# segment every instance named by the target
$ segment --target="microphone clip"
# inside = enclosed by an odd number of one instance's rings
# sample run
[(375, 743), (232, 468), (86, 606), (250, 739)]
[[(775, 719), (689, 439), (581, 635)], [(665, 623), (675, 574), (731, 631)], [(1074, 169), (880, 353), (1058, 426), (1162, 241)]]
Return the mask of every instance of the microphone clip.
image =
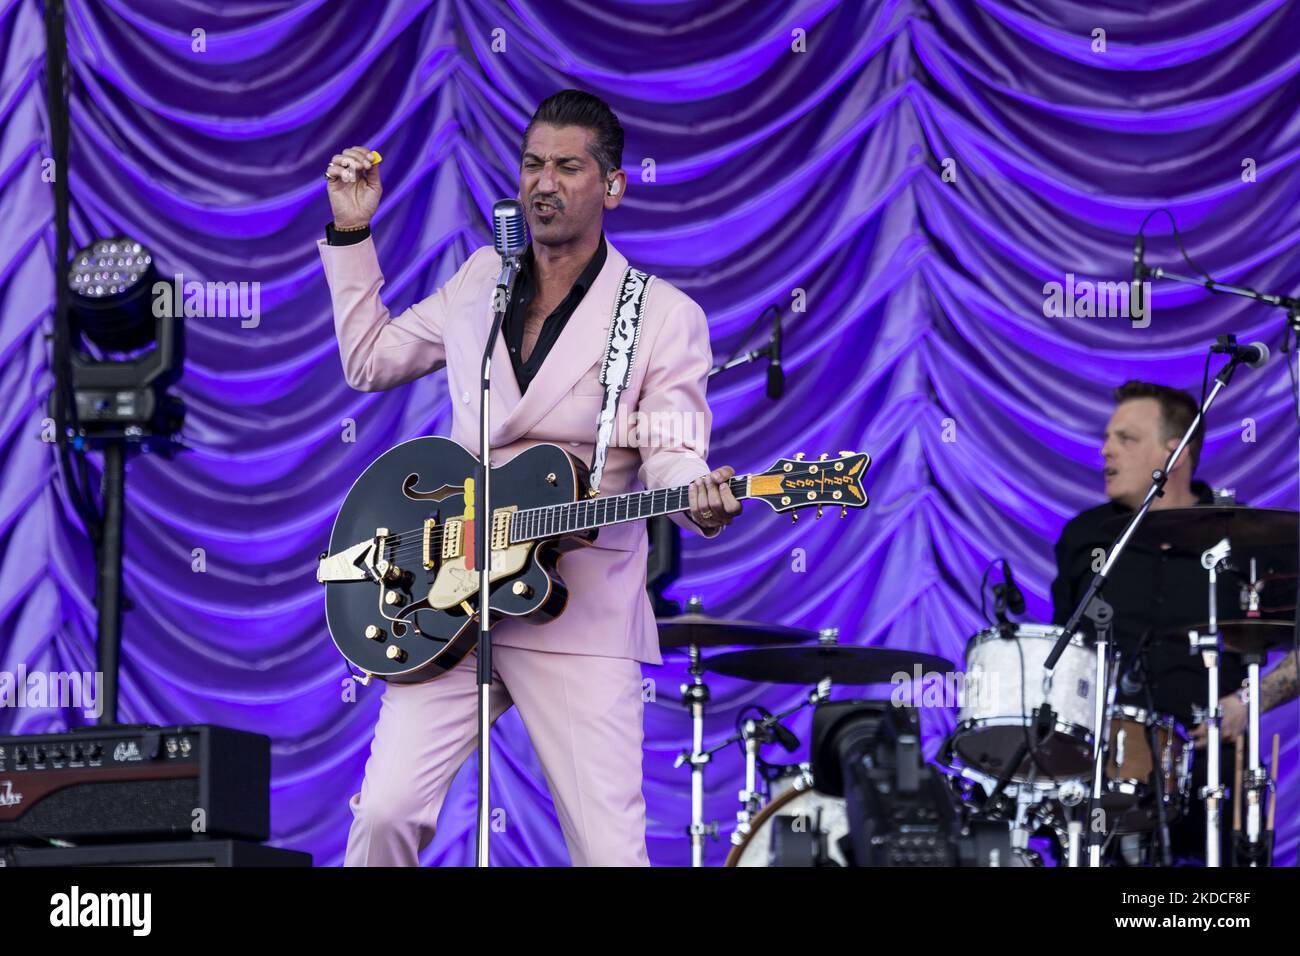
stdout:
[(1211, 354), (1227, 354), (1235, 357), (1238, 352), (1238, 344), (1235, 334), (1222, 334), (1217, 337), (1216, 343), (1210, 348)]

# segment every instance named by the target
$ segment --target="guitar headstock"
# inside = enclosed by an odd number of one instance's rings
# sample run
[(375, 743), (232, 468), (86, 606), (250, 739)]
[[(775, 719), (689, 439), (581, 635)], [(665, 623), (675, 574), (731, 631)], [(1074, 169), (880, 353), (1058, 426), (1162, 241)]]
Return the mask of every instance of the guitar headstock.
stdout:
[(867, 506), (868, 499), (861, 480), (871, 462), (870, 454), (860, 452), (841, 451), (836, 459), (824, 453), (816, 461), (807, 461), (801, 452), (790, 459), (780, 459), (766, 471), (750, 476), (750, 497), (763, 499), (777, 513), (807, 507), (818, 507), (818, 518), (824, 506), (840, 507), (842, 518), (849, 507), (860, 508)]

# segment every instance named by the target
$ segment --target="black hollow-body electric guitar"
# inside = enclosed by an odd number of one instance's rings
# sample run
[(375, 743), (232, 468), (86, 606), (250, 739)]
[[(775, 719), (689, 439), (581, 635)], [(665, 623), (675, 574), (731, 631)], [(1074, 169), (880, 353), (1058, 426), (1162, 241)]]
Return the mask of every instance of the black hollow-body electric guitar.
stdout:
[[(326, 616), (332, 639), (344, 657), (364, 674), (403, 684), (431, 680), (458, 664), (476, 645), (479, 573), (474, 564), (474, 456), (457, 443), (442, 437), (423, 437), (400, 444), (376, 459), (350, 488), (333, 526), (328, 551), (320, 557), (316, 578), (326, 587)], [(558, 445), (539, 443), (491, 472), (493, 518), (490, 531), (490, 624), (510, 616), (544, 624), (563, 612), (568, 593), (556, 566), (565, 552), (591, 544), (600, 527), (689, 510), (688, 485), (597, 497), (587, 496), (587, 467)], [(869, 503), (861, 480), (871, 461), (865, 453), (842, 452), (838, 458), (782, 459), (763, 473), (731, 477), (729, 487), (737, 499), (760, 498), (778, 512), (824, 507), (861, 508)]]

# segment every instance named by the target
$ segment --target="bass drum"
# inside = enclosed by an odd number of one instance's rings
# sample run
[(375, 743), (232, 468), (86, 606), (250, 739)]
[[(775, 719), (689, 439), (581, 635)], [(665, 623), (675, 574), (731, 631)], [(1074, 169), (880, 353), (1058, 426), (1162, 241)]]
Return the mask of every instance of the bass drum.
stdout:
[(726, 859), (726, 867), (782, 867), (849, 866), (839, 846), (840, 839), (849, 836), (845, 799), (831, 797), (812, 789), (810, 776), (794, 776), (794, 784), (777, 795), (753, 818), (749, 832), (740, 837)]

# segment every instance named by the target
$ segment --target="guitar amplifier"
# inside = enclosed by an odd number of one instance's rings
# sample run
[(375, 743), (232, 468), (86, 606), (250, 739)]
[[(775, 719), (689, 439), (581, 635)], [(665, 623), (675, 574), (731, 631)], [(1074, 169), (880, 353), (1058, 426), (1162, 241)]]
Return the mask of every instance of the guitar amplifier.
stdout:
[(312, 855), (303, 852), (228, 839), (198, 840), (190, 839), (176, 842), (155, 842), (124, 844), (102, 844), (64, 848), (43, 848), (12, 846), (0, 849), (0, 867), (312, 867)]
[(118, 725), (54, 734), (0, 738), (0, 843), (103, 842), (201, 836), (224, 836), (255, 841), (269, 838), (270, 740), (267, 736), (210, 725), (176, 726)]

